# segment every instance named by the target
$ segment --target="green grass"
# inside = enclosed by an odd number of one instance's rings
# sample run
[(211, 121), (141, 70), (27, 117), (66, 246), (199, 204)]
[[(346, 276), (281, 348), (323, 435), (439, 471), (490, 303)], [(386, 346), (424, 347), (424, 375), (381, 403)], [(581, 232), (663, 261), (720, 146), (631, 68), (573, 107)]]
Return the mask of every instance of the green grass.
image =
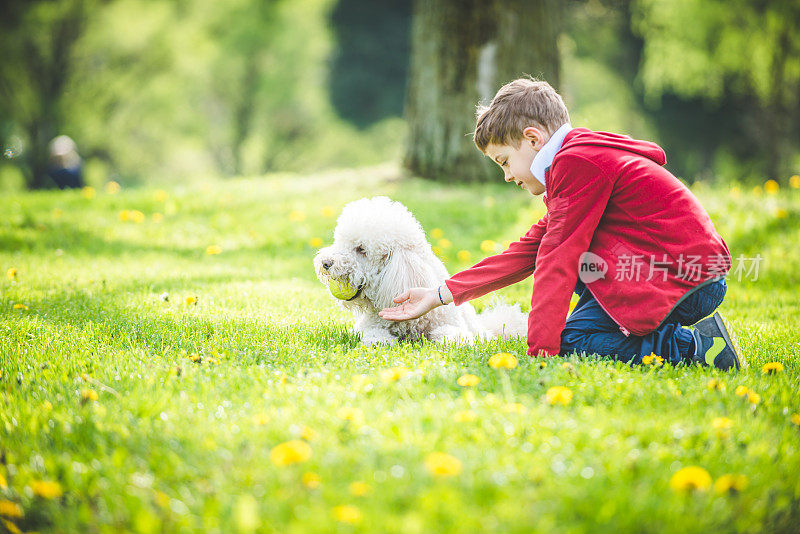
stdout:
[[(479, 343), (472, 347), (403, 344), (393, 347), (359, 347), (349, 315), (339, 309), (313, 275), (311, 238), (330, 242), (336, 215), (348, 200), (384, 193), (408, 205), (428, 232), (439, 227), (453, 247), (443, 250), (451, 273), (482, 257), (481, 241), (517, 239), (544, 211), (541, 203), (504, 184), (453, 186), (403, 178), (390, 166), (309, 176), (283, 175), (167, 190), (166, 198), (149, 188), (85, 197), (79, 191), (4, 195), (0, 224), (0, 510), (6, 509), (4, 528), (44, 532), (235, 532), (366, 531), (627, 532), (794, 531), (800, 520), (800, 429), (790, 418), (800, 411), (800, 347), (796, 330), (800, 257), (800, 191), (790, 189), (771, 195), (708, 187), (694, 188), (735, 255), (763, 256), (757, 280), (729, 278), (729, 294), (722, 308), (736, 328), (751, 367), (730, 375), (707, 369), (636, 367), (599, 359), (549, 359), (544, 369), (524, 356), (525, 340)], [(724, 474), (745, 474), (748, 485), (737, 493), (671, 490), (670, 478), (686, 465), (703, 467), (716, 483)], [(313, 453), (305, 462), (279, 467), (269, 459), (273, 446), (294, 439), (306, 439)], [(461, 461), (460, 474), (437, 478), (426, 469), (426, 457), (439, 450)], [(502, 300), (529, 306), (530, 281), (499, 291)], [(513, 370), (493, 370), (486, 362), (500, 350), (517, 354), (521, 363)], [(551, 386), (567, 386), (575, 395), (567, 406), (547, 404), (545, 394)], [(386, 381), (380, 372), (399, 365), (412, 371), (399, 381)], [(741, 384), (761, 395), (757, 406), (734, 394)], [(482, 378), (475, 388), (458, 387), (456, 379), (467, 372)], [(139, 210), (146, 216), (142, 223), (120, 221), (122, 210)], [(61, 496), (44, 497), (40, 481), (57, 482)], [(770, 360), (783, 363), (784, 371), (768, 376), (760, 370)], [(733, 426), (720, 432), (711, 425), (715, 417), (729, 417)], [(353, 495), (349, 485), (358, 480), (370, 486), (365, 495)], [(457, 422), (456, 413), (470, 411), (475, 420)], [(707, 387), (713, 377), (724, 382), (724, 390)], [(458, 250), (471, 251), (471, 260), (458, 262)], [(205, 254), (209, 245), (220, 246), (220, 255)], [(481, 309), (491, 301), (486, 296), (475, 303)], [(506, 408), (521, 403), (521, 414)], [(17, 268), (13, 281), (4, 273)]]

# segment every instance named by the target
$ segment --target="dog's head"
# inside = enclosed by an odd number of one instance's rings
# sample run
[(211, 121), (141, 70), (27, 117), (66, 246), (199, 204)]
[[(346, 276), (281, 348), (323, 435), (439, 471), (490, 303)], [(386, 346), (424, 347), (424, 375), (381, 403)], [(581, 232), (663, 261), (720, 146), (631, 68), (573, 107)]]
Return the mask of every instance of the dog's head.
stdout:
[(377, 309), (393, 306), (392, 299), (410, 287), (434, 285), (439, 282), (435, 266), (438, 261), (433, 254), (421, 226), (405, 206), (386, 197), (376, 197), (356, 200), (346, 205), (338, 219), (334, 234), (334, 243), (330, 246), (319, 250), (314, 259), (315, 270), (319, 280), (326, 285), (332, 278), (349, 283), (360, 290), (351, 301), (343, 302), (346, 306), (367, 306), (370, 302)]

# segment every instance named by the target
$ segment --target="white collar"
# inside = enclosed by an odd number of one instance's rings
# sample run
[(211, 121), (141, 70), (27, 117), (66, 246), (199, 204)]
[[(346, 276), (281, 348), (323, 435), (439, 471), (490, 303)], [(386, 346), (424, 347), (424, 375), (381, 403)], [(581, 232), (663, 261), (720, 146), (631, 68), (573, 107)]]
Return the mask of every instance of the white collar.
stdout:
[(570, 123), (566, 123), (554, 132), (550, 138), (536, 155), (533, 160), (530, 169), (535, 178), (545, 187), (545, 172), (550, 167), (555, 156), (560, 149), (566, 136), (572, 129)]

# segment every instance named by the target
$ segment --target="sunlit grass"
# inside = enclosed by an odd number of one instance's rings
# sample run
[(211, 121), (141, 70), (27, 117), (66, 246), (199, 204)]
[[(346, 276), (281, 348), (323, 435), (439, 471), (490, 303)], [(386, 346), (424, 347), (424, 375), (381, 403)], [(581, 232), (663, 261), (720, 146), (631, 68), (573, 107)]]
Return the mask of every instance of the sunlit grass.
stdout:
[[(24, 531), (327, 531), (337, 528), (403, 532), (458, 531), (791, 531), (800, 519), (800, 397), (797, 288), (800, 281), (800, 190), (770, 186), (760, 196), (720, 187), (694, 188), (736, 257), (763, 257), (757, 278), (731, 276), (723, 312), (732, 320), (751, 365), (740, 373), (663, 366), (656, 360), (636, 368), (595, 358), (528, 360), (523, 339), (464, 347), (421, 344), (363, 348), (352, 331), (350, 317), (336, 306), (314, 276), (311, 261), (316, 248), (331, 241), (335, 219), (346, 201), (383, 193), (408, 205), (429, 233), (430, 242), (449, 241), (440, 251), (452, 273), (485, 256), (490, 245), (517, 238), (545, 212), (541, 204), (504, 185), (446, 186), (402, 178), (391, 166), (363, 170), (218, 182), (191, 188), (46, 192), (4, 196), (0, 230), (0, 517)], [(502, 299), (529, 308), (530, 280), (499, 292)], [(490, 357), (501, 352), (517, 356), (517, 365), (490, 366)]]

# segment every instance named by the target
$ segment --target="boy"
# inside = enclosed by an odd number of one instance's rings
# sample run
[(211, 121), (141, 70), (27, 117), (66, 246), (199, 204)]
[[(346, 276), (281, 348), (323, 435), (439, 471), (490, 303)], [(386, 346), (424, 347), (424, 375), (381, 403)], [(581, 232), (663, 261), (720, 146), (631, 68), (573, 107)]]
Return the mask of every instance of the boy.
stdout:
[[(534, 275), (532, 305), (528, 325), (528, 354), (534, 356), (579, 353), (606, 355), (640, 364), (644, 356), (655, 354), (674, 364), (682, 362), (712, 365), (721, 369), (740, 368), (743, 362), (735, 341), (719, 313), (703, 320), (721, 304), (727, 289), (724, 277), (732, 265), (728, 248), (697, 199), (679, 180), (663, 168), (667, 158), (659, 145), (625, 136), (570, 127), (568, 112), (559, 94), (546, 82), (520, 78), (502, 87), (487, 108), (480, 109), (473, 138), (478, 148), (503, 168), (505, 181), (515, 183), (534, 196), (545, 194), (546, 215), (507, 250), (451, 277), (437, 288), (412, 288), (393, 300), (401, 306), (381, 310), (380, 316), (388, 320), (411, 320), (438, 306), (453, 302), (457, 305)], [(572, 291), (581, 297), (568, 319), (567, 314)]]

